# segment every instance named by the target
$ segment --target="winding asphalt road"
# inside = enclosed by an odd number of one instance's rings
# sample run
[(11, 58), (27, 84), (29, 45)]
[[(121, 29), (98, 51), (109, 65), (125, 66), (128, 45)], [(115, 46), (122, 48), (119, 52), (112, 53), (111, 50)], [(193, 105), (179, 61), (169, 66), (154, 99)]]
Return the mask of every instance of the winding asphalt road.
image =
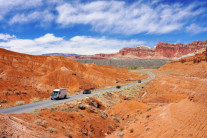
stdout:
[[(110, 88), (101, 90), (94, 91), (90, 94), (83, 94), (75, 95), (71, 96), (66, 99), (60, 100), (47, 100), (34, 103), (24, 104), (26, 105), (17, 106), (9, 108), (2, 109), (1, 108), (0, 113), (18, 113), (31, 112), (35, 110), (35, 109), (39, 109), (54, 106), (52, 105), (57, 105), (63, 103), (64, 103), (78, 99), (79, 99), (95, 95), (96, 94), (108, 91), (112, 91), (117, 89), (116, 87), (112, 87), (114, 88)], [(154, 78), (154, 74), (150, 71), (147, 72), (150, 76), (151, 77), (145, 80), (142, 80), (142, 84), (144, 82), (147, 82), (153, 79)], [(136, 84), (138, 83), (136, 82), (128, 84), (121, 86), (121, 88), (122, 88), (135, 85)]]

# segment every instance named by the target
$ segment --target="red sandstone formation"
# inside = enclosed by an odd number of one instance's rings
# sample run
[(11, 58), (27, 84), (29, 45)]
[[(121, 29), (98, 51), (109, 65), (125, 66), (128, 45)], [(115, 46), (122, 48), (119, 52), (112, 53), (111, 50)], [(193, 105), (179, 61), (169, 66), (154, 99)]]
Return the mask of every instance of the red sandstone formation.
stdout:
[(145, 46), (138, 46), (135, 48), (131, 48), (127, 47), (120, 50), (119, 52), (115, 54), (115, 57), (126, 58), (151, 58), (153, 57), (155, 53), (153, 49), (149, 47)]
[(134, 48), (125, 47), (118, 52), (114, 54), (96, 54), (92, 56), (89, 57), (85, 56), (81, 56), (69, 57), (67, 58), (76, 59), (118, 59), (135, 59), (139, 58), (146, 59), (172, 59), (176, 58), (181, 57), (190, 53), (194, 53), (205, 48), (207, 45), (207, 41), (194, 41), (196, 42), (189, 43), (184, 45), (179, 43), (175, 44), (169, 43), (159, 42), (155, 48), (151, 48), (146, 46), (138, 46)]
[(194, 53), (199, 50), (205, 48), (203, 47), (207, 46), (207, 41), (197, 41), (190, 43), (183, 45), (185, 44), (175, 44), (159, 42), (156, 47), (155, 50), (155, 57), (160, 57), (172, 59), (178, 57), (182, 57), (180, 56), (186, 55), (190, 53)]

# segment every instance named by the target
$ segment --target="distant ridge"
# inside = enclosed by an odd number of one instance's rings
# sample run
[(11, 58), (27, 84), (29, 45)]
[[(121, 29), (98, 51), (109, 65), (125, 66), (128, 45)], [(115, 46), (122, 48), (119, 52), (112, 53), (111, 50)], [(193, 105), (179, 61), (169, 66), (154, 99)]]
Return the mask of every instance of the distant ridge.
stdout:
[(70, 53), (45, 53), (47, 54), (43, 54), (39, 56), (61, 56), (65, 57), (70, 56), (78, 56), (78, 54)]

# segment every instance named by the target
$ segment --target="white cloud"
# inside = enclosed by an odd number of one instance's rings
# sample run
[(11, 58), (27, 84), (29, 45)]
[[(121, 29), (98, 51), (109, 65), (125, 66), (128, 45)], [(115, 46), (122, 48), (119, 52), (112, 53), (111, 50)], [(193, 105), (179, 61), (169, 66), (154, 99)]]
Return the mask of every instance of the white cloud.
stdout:
[(0, 40), (8, 40), (13, 38), (17, 38), (16, 37), (15, 35), (10, 36), (12, 35), (6, 34), (0, 34)]
[(11, 11), (19, 12), (17, 11), (22, 10), (34, 8), (42, 5), (42, 0), (0, 0), (0, 20), (2, 20), (6, 14), (10, 12)]
[(32, 21), (48, 22), (52, 21), (55, 18), (54, 15), (49, 12), (50, 11), (44, 10), (46, 11), (36, 11), (31, 13), (23, 14), (25, 13), (21, 14), (17, 14), (14, 16), (13, 17), (10, 21), (9, 23), (11, 24), (18, 23), (24, 23)]
[(30, 54), (34, 54), (53, 53), (73, 53), (89, 55), (93, 54), (102, 53), (113, 53), (117, 52), (122, 48), (128, 46), (132, 47), (133, 46), (138, 46), (136, 45), (144, 44), (146, 42), (135, 40), (124, 40), (108, 39), (103, 37), (101, 38), (97, 38), (86, 36), (77, 36), (70, 38), (72, 39), (67, 40), (62, 37), (56, 37), (52, 34), (45, 34), (44, 36), (34, 39), (17, 39), (9, 40), (6, 42), (0, 42), (0, 47), (6, 48), (13, 51)]
[(196, 34), (203, 32), (206, 32), (207, 31), (207, 27), (201, 27), (196, 24), (192, 24), (186, 27), (186, 31), (191, 33)]
[(63, 38), (61, 37), (56, 37), (52, 34), (48, 34), (50, 33), (46, 34), (43, 36), (39, 38), (36, 38), (35, 41), (39, 43), (49, 43), (54, 42), (63, 41)]
[[(84, 4), (80, 3), (73, 4), (67, 3), (61, 5), (56, 8), (59, 14), (57, 18), (56, 22), (66, 27), (71, 25), (78, 24), (90, 24), (94, 30), (101, 32), (106, 32), (127, 34), (150, 33), (158, 33), (162, 34), (171, 32), (180, 29), (187, 23), (187, 19), (191, 18), (204, 12), (200, 9), (194, 10), (197, 5), (196, 3), (186, 6), (177, 3), (170, 5), (165, 4), (161, 4), (159, 0), (154, 0), (152, 4), (150, 3), (144, 3), (140, 1), (139, 2), (128, 5), (123, 1), (96, 1)], [(155, 4), (159, 3), (159, 5)]]

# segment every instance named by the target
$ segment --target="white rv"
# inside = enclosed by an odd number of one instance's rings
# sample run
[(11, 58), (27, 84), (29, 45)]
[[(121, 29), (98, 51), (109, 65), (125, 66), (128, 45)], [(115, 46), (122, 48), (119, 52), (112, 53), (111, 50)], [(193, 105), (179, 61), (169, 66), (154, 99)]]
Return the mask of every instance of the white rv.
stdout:
[(58, 89), (54, 89), (54, 90), (51, 95), (51, 100), (65, 98), (66, 100), (67, 96), (67, 92), (65, 88), (62, 88)]

